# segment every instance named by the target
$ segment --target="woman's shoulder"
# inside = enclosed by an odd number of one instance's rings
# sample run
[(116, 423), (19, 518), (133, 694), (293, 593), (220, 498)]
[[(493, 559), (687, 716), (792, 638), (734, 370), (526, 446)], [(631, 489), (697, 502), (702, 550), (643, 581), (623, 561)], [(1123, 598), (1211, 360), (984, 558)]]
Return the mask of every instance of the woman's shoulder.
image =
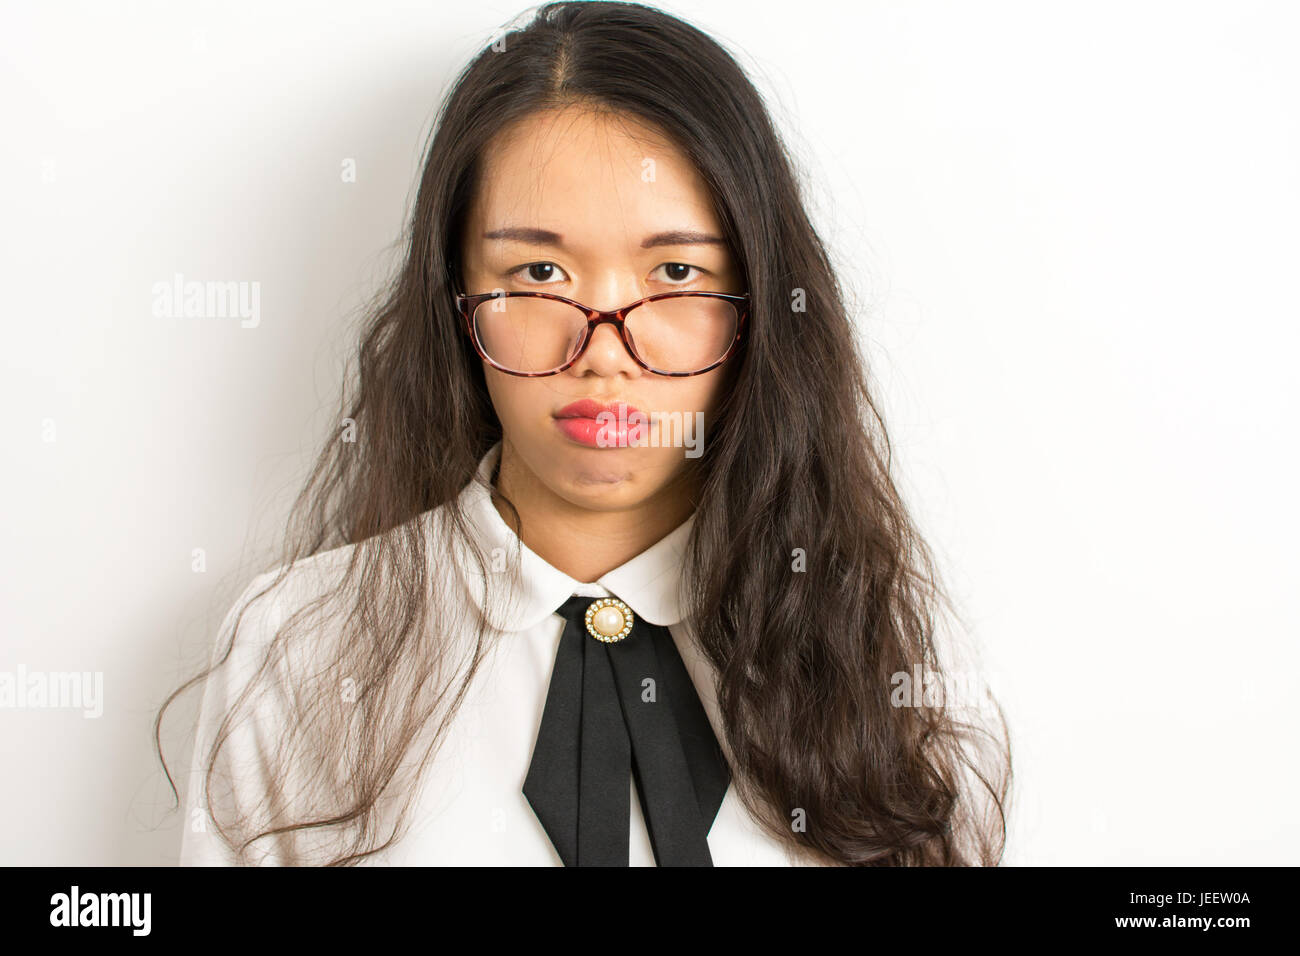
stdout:
[(336, 587), (346, 572), (359, 546), (355, 543), (348, 543), (298, 558), (255, 576), (246, 588), (246, 592), (270, 586), (278, 606), (290, 606), (299, 598), (309, 599)]
[[(418, 554), (409, 547), (412, 533), (420, 535), (424, 546), (419, 550), (429, 574), (429, 582), (442, 603), (451, 598), (463, 598), (464, 584), (456, 569), (461, 569), (463, 548), (450, 517), (448, 504), (423, 512), (406, 523), (372, 538), (319, 551), (254, 575), (230, 605), (218, 631), (218, 650), (237, 624), (245, 655), (266, 649), (282, 626), (298, 613), (316, 610), (321, 616), (321, 627), (357, 601), (359, 587), (374, 587), (387, 592), (393, 582), (376, 579), (394, 574), (415, 582), (424, 577), (409, 562)], [(376, 560), (381, 549), (387, 551), (387, 560)]]
[[(350, 544), (312, 554), (254, 575), (228, 606), (209, 649), (206, 695), (217, 709), (233, 701), (258, 673), (269, 667), (285, 680), (292, 669), (311, 664), (301, 659), (314, 646), (318, 652), (341, 601), (347, 603), (346, 591), (340, 591), (356, 546)], [(322, 616), (317, 623), (306, 622), (296, 633), (307, 633), (309, 640), (276, 641), (290, 618), (316, 608)]]

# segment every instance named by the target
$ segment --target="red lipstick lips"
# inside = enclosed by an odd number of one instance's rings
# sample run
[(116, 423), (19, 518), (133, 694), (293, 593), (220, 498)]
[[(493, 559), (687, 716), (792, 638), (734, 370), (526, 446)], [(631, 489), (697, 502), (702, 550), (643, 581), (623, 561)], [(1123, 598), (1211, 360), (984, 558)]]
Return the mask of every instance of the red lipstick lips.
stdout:
[(554, 414), (555, 425), (571, 440), (586, 447), (601, 448), (625, 447), (639, 444), (649, 426), (649, 415), (624, 402), (606, 404), (590, 399), (582, 399), (565, 406)]

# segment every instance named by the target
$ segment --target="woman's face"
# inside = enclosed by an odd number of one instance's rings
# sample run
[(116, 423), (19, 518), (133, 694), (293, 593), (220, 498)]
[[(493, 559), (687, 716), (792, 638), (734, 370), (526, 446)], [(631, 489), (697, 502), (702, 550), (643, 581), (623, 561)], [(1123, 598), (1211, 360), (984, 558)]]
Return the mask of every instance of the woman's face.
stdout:
[[(483, 175), (463, 235), (464, 290), (468, 294), (508, 291), (543, 291), (563, 296), (595, 309), (615, 310), (652, 294), (671, 291), (744, 292), (742, 277), (726, 246), (704, 182), (689, 161), (655, 131), (631, 119), (571, 110), (541, 112), (500, 133), (484, 153)], [(583, 355), (563, 373), (531, 378), (506, 374), (484, 363), (485, 380), (504, 432), (502, 468), (537, 483), (574, 505), (595, 510), (622, 510), (647, 503), (672, 483), (701, 451), (704, 436), (697, 423), (710, 425), (731, 360), (704, 375), (669, 377), (646, 371), (629, 355), (613, 323), (599, 325)], [(651, 418), (648, 427), (631, 430), (629, 442), (609, 443), (610, 431), (593, 446), (592, 423), (564, 419), (563, 410), (580, 399), (637, 409)]]

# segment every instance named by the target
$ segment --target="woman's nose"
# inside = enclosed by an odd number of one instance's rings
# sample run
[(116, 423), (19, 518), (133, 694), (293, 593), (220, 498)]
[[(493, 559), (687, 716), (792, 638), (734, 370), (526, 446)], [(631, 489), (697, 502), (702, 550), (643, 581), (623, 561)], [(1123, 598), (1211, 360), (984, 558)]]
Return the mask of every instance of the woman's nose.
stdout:
[(572, 370), (580, 373), (590, 369), (602, 375), (608, 375), (640, 369), (623, 343), (619, 330), (614, 322), (604, 322), (596, 327), (585, 351), (575, 364)]

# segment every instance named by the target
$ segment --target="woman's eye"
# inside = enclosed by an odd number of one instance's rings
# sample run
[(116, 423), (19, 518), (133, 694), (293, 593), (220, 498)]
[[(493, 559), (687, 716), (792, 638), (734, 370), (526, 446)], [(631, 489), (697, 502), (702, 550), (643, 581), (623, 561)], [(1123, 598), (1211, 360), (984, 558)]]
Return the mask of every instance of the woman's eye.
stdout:
[(538, 262), (520, 266), (506, 274), (513, 277), (526, 271), (527, 276), (540, 284), (549, 284), (548, 280), (554, 276), (559, 267), (549, 262)]
[(683, 283), (689, 279), (696, 277), (688, 275), (692, 271), (701, 272), (703, 271), (693, 266), (682, 263), (666, 263), (659, 267), (666, 270), (668, 281), (676, 283)]

